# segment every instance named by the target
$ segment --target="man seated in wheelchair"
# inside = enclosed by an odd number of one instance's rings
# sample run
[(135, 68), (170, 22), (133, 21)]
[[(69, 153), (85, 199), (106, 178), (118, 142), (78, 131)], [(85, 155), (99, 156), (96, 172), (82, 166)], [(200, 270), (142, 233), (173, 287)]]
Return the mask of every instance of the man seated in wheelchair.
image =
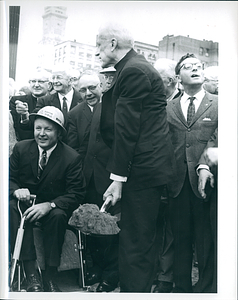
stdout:
[[(34, 120), (34, 139), (21, 141), (16, 144), (10, 159), (10, 245), (11, 253), (14, 252), (16, 237), (22, 214), (25, 216), (25, 224), (24, 233), (19, 260), (23, 262), (24, 270), (27, 280), (26, 292), (60, 292), (59, 288), (54, 281), (60, 261), (63, 242), (67, 224), (72, 213), (82, 202), (85, 195), (85, 181), (83, 175), (80, 155), (74, 150), (60, 140), (65, 133), (63, 113), (55, 107), (51, 106), (46, 106), (39, 110), (38, 113), (33, 113), (29, 116)], [(43, 231), (43, 238), (45, 257), (45, 270), (42, 277), (44, 282), (42, 282), (36, 267), (36, 253), (34, 244), (33, 227), (36, 222), (40, 223)], [(35, 193), (36, 197), (34, 205), (30, 205), (30, 195)]]

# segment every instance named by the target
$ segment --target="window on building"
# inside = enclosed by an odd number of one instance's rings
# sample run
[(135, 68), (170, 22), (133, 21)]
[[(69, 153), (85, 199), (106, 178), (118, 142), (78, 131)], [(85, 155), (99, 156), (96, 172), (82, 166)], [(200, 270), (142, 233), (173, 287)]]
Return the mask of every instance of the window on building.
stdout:
[(75, 63), (74, 61), (70, 61), (70, 65), (73, 65), (74, 67)]
[(78, 67), (80, 68), (83, 67), (83, 63), (78, 63)]
[(59, 56), (61, 56), (61, 53), (62, 49), (60, 47), (59, 49)]
[(91, 64), (86, 64), (86, 68), (89, 69), (91, 69), (92, 65), (91, 67)]
[(67, 53), (66, 52), (66, 46), (64, 46), (63, 49), (63, 54)]
[(140, 54), (140, 49), (137, 49), (137, 53)]
[(77, 53), (76, 52), (76, 47), (71, 45), (70, 53), (73, 54)]
[(80, 58), (84, 58), (84, 52), (79, 52), (79, 56)]
[(205, 56), (208, 57), (209, 57), (209, 49), (207, 47), (206, 50)]
[(92, 59), (92, 54), (91, 53), (87, 53), (87, 59), (90, 60)]
[(56, 48), (55, 53), (55, 57), (57, 57), (58, 50)]
[(202, 56), (204, 52), (204, 51), (203, 47), (200, 47), (199, 50), (199, 55), (201, 55)]

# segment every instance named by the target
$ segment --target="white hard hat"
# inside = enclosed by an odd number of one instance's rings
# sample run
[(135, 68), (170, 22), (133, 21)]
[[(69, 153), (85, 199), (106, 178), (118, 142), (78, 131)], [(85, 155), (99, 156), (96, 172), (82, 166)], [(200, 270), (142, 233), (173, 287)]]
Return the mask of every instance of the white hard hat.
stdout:
[(106, 68), (102, 69), (99, 73), (101, 74), (113, 72), (116, 72), (116, 69), (115, 68), (111, 66), (111, 67)]
[(57, 108), (53, 106), (46, 106), (42, 108), (36, 113), (32, 113), (28, 116), (36, 118), (37, 116), (39, 117), (43, 117), (50, 120), (55, 123), (59, 125), (65, 132), (66, 130), (64, 127), (64, 116), (62, 112), (62, 111)]

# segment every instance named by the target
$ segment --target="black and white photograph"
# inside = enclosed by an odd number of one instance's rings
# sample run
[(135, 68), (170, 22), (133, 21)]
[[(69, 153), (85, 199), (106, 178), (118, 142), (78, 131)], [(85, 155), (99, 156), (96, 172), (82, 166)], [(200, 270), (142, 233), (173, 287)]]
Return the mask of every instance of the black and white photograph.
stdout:
[(1, 193), (0, 260), (0, 299), (87, 299), (95, 298), (158, 299), (237, 299), (237, 158), (238, 34), (238, 1), (44, 1), (7, 0), (0, 2), (1, 80), (0, 189)]

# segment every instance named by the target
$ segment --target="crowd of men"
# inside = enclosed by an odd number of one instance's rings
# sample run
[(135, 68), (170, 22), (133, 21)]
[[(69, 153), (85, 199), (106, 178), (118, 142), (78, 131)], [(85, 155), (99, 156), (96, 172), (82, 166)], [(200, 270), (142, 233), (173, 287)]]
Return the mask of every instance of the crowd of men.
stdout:
[[(93, 265), (86, 275), (86, 285), (98, 284), (96, 292), (111, 292), (120, 285), (120, 292), (149, 293), (217, 293), (217, 225), (217, 176), (218, 78), (217, 67), (204, 70), (201, 61), (193, 54), (184, 54), (178, 62), (167, 59), (159, 59), (153, 67), (143, 56), (136, 53), (133, 48), (133, 38), (130, 32), (120, 24), (106, 23), (99, 28), (96, 44), (96, 55), (100, 60), (102, 69), (99, 73), (89, 69), (78, 76), (75, 71), (59, 66), (50, 73), (40, 68), (29, 77), (29, 92), (19, 95), (11, 92), (9, 104), (10, 148), (10, 247), (13, 254), (20, 218), (19, 207), (26, 218), (25, 232), (20, 257), (23, 263), (27, 279), (27, 292), (61, 292), (55, 281), (67, 224), (72, 213), (80, 204), (91, 203), (101, 207), (105, 201), (110, 202), (109, 213), (118, 217), (120, 234), (99, 238), (87, 235), (87, 245), (92, 259)], [(33, 228), (36, 221), (42, 227), (46, 263), (42, 281), (35, 266), (36, 256), (33, 234)], [(193, 287), (191, 274), (194, 254), (198, 265), (199, 281)], [(36, 203), (30, 207), (31, 194), (36, 194)]]

